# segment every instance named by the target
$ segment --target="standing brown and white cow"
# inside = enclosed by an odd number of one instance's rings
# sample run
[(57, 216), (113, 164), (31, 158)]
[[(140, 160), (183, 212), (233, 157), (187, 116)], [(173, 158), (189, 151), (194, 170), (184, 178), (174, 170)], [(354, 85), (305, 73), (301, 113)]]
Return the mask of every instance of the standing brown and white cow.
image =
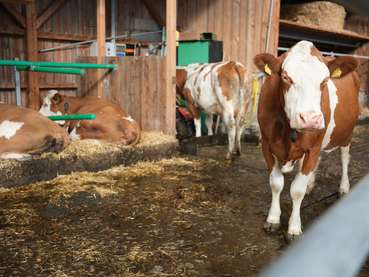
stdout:
[(189, 110), (194, 119), (196, 131), (196, 137), (201, 136), (201, 129), (200, 110), (202, 110), (207, 114), (206, 119), (206, 123), (209, 135), (213, 134), (212, 128), (213, 118), (214, 114), (220, 115), (227, 130), (229, 145), (229, 150), (226, 157), (230, 159), (235, 151), (238, 155), (241, 153), (241, 143), (240, 143), (242, 132), (245, 126), (242, 122), (242, 118), (250, 105), (250, 92), (246, 87), (247, 82), (246, 77), (246, 69), (241, 63), (230, 61), (224, 62), (204, 64), (191, 64), (183, 69), (177, 69), (176, 75), (177, 79), (177, 88), (182, 96), (187, 100)]
[(0, 104), (0, 158), (26, 159), (26, 158), (46, 152), (57, 152), (62, 151), (69, 142), (68, 134), (65, 130), (55, 123), (41, 115), (36, 111), (11, 105), (4, 104)]
[(68, 128), (72, 138), (83, 139), (94, 139), (102, 141), (120, 143), (124, 145), (132, 145), (137, 143), (140, 138), (140, 128), (134, 119), (130, 116), (129, 116), (117, 105), (96, 97), (91, 96), (85, 97), (70, 97), (59, 94), (56, 90), (50, 90), (44, 99), (39, 112), (46, 116), (81, 113), (79, 114), (92, 113), (96, 114), (96, 120), (86, 120), (69, 122)]
[(341, 149), (342, 173), (339, 191), (342, 195), (348, 193), (350, 187), (348, 175), (349, 151), (353, 129), (359, 114), (358, 94), (359, 86), (359, 78), (355, 70), (358, 64), (357, 60), (351, 57), (340, 57), (329, 60), (324, 58), (311, 42), (305, 41), (300, 41), (285, 53), (277, 58), (270, 54), (259, 54), (254, 59), (254, 63), (260, 70), (268, 72), (268, 76), (263, 84), (259, 100), (258, 119), (261, 131), (263, 152), (270, 174), (270, 184), (272, 192), (272, 200), (265, 226), (266, 231), (272, 231), (279, 227), (281, 211), (280, 206), (280, 194), (284, 185), (284, 173), (291, 171), (295, 162), (300, 160), (300, 168), (291, 185), (290, 193), (293, 203), (292, 213), (289, 220), (288, 238), (292, 239), (302, 233), (300, 214), (301, 203), (306, 192), (310, 192), (314, 184), (316, 171), (322, 150), (329, 152), (337, 148)]

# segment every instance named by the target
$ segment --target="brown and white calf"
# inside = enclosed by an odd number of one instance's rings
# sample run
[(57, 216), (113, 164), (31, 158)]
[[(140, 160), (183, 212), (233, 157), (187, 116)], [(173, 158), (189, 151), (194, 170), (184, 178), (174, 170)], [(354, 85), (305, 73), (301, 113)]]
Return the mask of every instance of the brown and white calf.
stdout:
[(331, 151), (337, 148), (341, 149), (342, 175), (339, 190), (341, 194), (347, 193), (350, 187), (348, 175), (349, 151), (352, 133), (359, 114), (358, 94), (359, 88), (359, 78), (355, 70), (358, 64), (357, 60), (351, 57), (340, 57), (333, 59), (325, 59), (310, 41), (300, 41), (285, 53), (278, 57), (268, 54), (259, 54), (254, 59), (255, 65), (261, 70), (269, 73), (262, 87), (258, 107), (258, 121), (261, 129), (262, 149), (270, 175), (269, 179), (272, 192), (272, 200), (265, 226), (266, 231), (272, 231), (279, 227), (281, 211), (280, 206), (280, 194), (284, 185), (284, 173), (291, 171), (295, 162), (300, 160), (300, 168), (291, 185), (290, 192), (293, 204), (292, 213), (289, 220), (288, 237), (292, 239), (302, 233), (300, 214), (301, 203), (306, 192), (310, 192), (314, 184), (315, 178), (315, 172), (318, 166), (321, 151)]
[(57, 124), (42, 116), (36, 111), (11, 105), (4, 104), (0, 104), (0, 157), (3, 158), (26, 159), (33, 155), (37, 155), (46, 152), (58, 152), (63, 150), (68, 144), (69, 140), (67, 132)]
[(196, 133), (196, 137), (201, 136), (201, 129), (200, 110), (202, 110), (207, 114), (206, 119), (206, 124), (208, 131), (208, 136), (213, 134), (212, 126), (214, 114), (220, 115), (228, 133), (229, 149), (226, 158), (230, 158), (235, 151), (239, 155), (242, 147), (240, 142), (242, 133), (245, 126), (242, 122), (242, 118), (245, 114), (250, 103), (250, 92), (246, 87), (247, 83), (246, 76), (246, 69), (241, 63), (230, 61), (224, 62), (204, 64), (191, 64), (182, 69), (177, 69), (176, 73), (177, 83), (177, 89), (180, 93), (187, 101), (189, 110), (194, 119)]
[(91, 113), (96, 114), (96, 119), (92, 120), (72, 121), (68, 122), (68, 129), (72, 138), (83, 139), (94, 139), (109, 142), (116, 142), (125, 145), (132, 145), (137, 143), (140, 138), (140, 128), (134, 119), (126, 114), (118, 105), (96, 97), (73, 97), (61, 95), (55, 90), (50, 90), (43, 100), (43, 103), (39, 111), (42, 114), (46, 116), (68, 114), (80, 114)]

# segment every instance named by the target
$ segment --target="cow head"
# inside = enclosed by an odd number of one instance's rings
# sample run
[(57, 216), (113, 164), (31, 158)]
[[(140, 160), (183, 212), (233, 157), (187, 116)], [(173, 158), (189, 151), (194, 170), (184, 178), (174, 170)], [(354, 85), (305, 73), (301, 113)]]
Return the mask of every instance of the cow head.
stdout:
[(40, 109), (39, 112), (45, 116), (60, 115), (67, 113), (69, 109), (68, 104), (65, 100), (65, 96), (59, 94), (57, 90), (49, 90), (47, 95), (44, 98)]
[(330, 78), (340, 78), (356, 69), (358, 64), (355, 58), (349, 57), (339, 57), (328, 61), (324, 59), (320, 53), (311, 42), (305, 41), (300, 41), (285, 53), (278, 58), (266, 53), (257, 55), (253, 60), (256, 66), (267, 74), (277, 76), (280, 80), (279, 85), (279, 89), (282, 95), (283, 107), (291, 128), (298, 131), (313, 130), (320, 130), (325, 128), (324, 116), (321, 107), (321, 102), (322, 94), (329, 89), (334, 89), (334, 85)]

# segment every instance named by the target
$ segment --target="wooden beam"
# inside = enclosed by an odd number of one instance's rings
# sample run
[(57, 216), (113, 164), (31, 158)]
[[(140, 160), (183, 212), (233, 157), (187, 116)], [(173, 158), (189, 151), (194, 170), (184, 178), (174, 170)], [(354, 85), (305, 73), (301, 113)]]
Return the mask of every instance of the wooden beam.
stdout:
[[(105, 0), (96, 0), (97, 12), (97, 61), (98, 63), (102, 63), (105, 55), (105, 50), (106, 29), (105, 14)], [(97, 91), (97, 97), (102, 98), (103, 94), (103, 70), (99, 69), (97, 71), (97, 78), (98, 82)]]
[(165, 117), (166, 125), (165, 132), (174, 135), (175, 133), (175, 106), (176, 93), (175, 89), (176, 77), (176, 32), (177, 10), (177, 0), (166, 0), (166, 92), (165, 97), (166, 101), (166, 108)]
[[(36, 24), (37, 24), (37, 20), (36, 7), (34, 1), (26, 5), (26, 19), (27, 27), (26, 31), (27, 51), (27, 59), (30, 61), (37, 61), (38, 59), (37, 31)], [(40, 105), (38, 79), (38, 72), (28, 72), (28, 107), (33, 109), (38, 110)]]
[(160, 27), (166, 26), (166, 22), (164, 21), (163, 16), (154, 8), (157, 6), (157, 2), (155, 5), (155, 1), (149, 0), (141, 0), (147, 10), (152, 18), (153, 18)]
[(37, 29), (39, 29), (54, 13), (67, 1), (63, 0), (55, 0), (57, 1), (52, 1), (50, 5), (46, 8), (38, 18), (37, 21)]
[(17, 24), (23, 28), (27, 27), (26, 26), (25, 18), (16, 10), (15, 10), (14, 6), (11, 5), (6, 3), (1, 3), (1, 4), (11, 17)]
[[(73, 42), (74, 41), (78, 42), (79, 41), (92, 40), (96, 38), (96, 36), (90, 35), (68, 34), (64, 33), (44, 32), (38, 32), (37, 35), (38, 35), (38, 39), (46, 40), (61, 41), (69, 41)], [(0, 26), (0, 35), (19, 36), (24, 36), (26, 32), (22, 29), (18, 27), (8, 26)]]
[(14, 3), (17, 4), (25, 4), (33, 2), (33, 0), (0, 0), (0, 2), (6, 2), (14, 4)]
[[(78, 87), (79, 87), (77, 83), (55, 83), (51, 84), (40, 84), (39, 87), (41, 89), (66, 89), (71, 90), (78, 89)], [(0, 90), (14, 90), (15, 88), (15, 87), (14, 83), (6, 83), (4, 84), (0, 84)], [(27, 89), (27, 84), (23, 83), (21, 85), (21, 89)]]

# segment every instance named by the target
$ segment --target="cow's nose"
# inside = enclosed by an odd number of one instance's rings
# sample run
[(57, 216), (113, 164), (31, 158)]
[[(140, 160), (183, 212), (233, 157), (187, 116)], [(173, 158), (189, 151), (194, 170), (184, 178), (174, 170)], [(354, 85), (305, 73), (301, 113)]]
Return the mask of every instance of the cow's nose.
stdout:
[(297, 120), (299, 129), (320, 129), (324, 128), (323, 123), (323, 116), (321, 112), (312, 112), (308, 111), (310, 112), (302, 112), (297, 115)]

